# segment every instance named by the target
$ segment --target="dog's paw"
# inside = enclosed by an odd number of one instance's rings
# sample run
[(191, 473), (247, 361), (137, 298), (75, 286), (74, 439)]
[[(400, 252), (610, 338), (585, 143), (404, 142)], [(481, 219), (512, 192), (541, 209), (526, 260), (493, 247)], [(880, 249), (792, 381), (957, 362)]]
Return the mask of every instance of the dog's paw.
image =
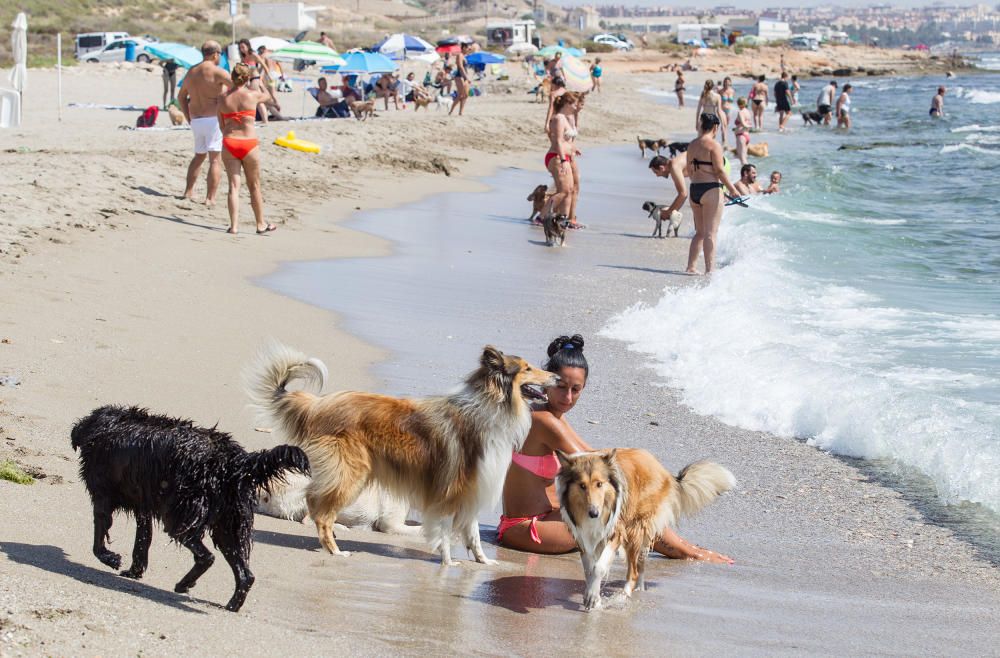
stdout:
[(174, 588), (174, 593), (184, 594), (188, 593), (191, 589), (191, 585), (189, 585), (181, 581), (176, 584)]
[(585, 595), (584, 600), (584, 609), (587, 611), (599, 610), (602, 606), (602, 600), (600, 594), (598, 594), (595, 596)]
[(121, 557), (119, 554), (109, 551), (105, 551), (97, 555), (98, 559), (104, 564), (116, 570), (120, 568), (121, 564)]
[(141, 579), (144, 573), (144, 569), (139, 568), (134, 565), (127, 570), (123, 570), (118, 575), (128, 578), (137, 580)]
[(480, 559), (478, 557), (475, 561), (486, 566), (495, 566), (499, 564), (499, 560), (484, 557)]
[(330, 553), (333, 555), (339, 557), (350, 557), (352, 554), (352, 552), (348, 551), (337, 550)]

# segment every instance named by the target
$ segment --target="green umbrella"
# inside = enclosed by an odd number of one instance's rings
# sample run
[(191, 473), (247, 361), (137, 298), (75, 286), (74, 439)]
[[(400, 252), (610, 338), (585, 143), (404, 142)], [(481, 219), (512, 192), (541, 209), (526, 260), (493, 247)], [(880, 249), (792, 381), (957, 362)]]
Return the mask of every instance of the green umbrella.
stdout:
[(278, 50), (271, 55), (272, 59), (284, 61), (304, 60), (317, 62), (326, 65), (343, 65), (344, 61), (337, 52), (319, 43), (307, 41), (300, 41), (289, 45)]

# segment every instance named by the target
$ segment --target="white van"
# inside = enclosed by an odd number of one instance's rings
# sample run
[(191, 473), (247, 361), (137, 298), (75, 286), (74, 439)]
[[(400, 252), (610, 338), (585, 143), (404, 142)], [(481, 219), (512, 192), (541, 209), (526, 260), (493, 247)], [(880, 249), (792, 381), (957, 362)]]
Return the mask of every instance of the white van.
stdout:
[(74, 54), (76, 59), (82, 60), (87, 53), (101, 50), (109, 44), (117, 40), (128, 39), (130, 35), (126, 32), (98, 32), (96, 33), (89, 33), (77, 34), (75, 38), (75, 47)]

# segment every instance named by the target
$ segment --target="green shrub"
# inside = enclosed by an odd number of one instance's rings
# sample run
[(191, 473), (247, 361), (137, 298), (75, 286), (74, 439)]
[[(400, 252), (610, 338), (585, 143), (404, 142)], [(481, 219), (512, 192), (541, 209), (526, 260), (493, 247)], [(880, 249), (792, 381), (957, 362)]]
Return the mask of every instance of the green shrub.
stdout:
[(29, 485), (35, 482), (34, 478), (25, 472), (14, 462), (10, 460), (4, 460), (0, 462), (0, 480), (6, 480), (18, 484), (24, 484)]
[(616, 49), (610, 44), (599, 43), (592, 41), (586, 41), (583, 45), (587, 53), (603, 53), (614, 52)]

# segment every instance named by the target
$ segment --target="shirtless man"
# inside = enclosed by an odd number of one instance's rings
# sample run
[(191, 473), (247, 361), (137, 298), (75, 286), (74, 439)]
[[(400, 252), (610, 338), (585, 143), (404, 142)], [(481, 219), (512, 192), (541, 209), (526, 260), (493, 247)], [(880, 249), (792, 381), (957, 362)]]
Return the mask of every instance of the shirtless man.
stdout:
[(944, 116), (943, 103), (943, 97), (946, 91), (944, 85), (937, 88), (937, 94), (932, 99), (929, 115), (934, 118), (939, 118)]
[(682, 152), (671, 158), (659, 155), (652, 158), (649, 164), (650, 170), (658, 177), (669, 177), (674, 184), (676, 192), (675, 198), (669, 206), (661, 211), (661, 220), (668, 220), (674, 211), (680, 211), (687, 199), (687, 184), (685, 179), (687, 164), (687, 154)]
[(205, 205), (212, 206), (221, 180), (222, 170), (221, 160), (222, 136), (218, 118), (218, 103), (221, 96), (233, 84), (230, 75), (219, 66), (221, 47), (219, 43), (209, 40), (202, 45), (203, 62), (191, 68), (184, 80), (179, 93), (180, 107), (191, 127), (195, 142), (195, 154), (188, 168), (184, 198), (193, 200), (193, 190), (203, 162), (207, 155), (209, 162)]
[(734, 185), (739, 193), (744, 196), (752, 194), (759, 194), (764, 192), (757, 181), (757, 171), (755, 165), (751, 164), (742, 165), (740, 172), (741, 176), (739, 181)]

